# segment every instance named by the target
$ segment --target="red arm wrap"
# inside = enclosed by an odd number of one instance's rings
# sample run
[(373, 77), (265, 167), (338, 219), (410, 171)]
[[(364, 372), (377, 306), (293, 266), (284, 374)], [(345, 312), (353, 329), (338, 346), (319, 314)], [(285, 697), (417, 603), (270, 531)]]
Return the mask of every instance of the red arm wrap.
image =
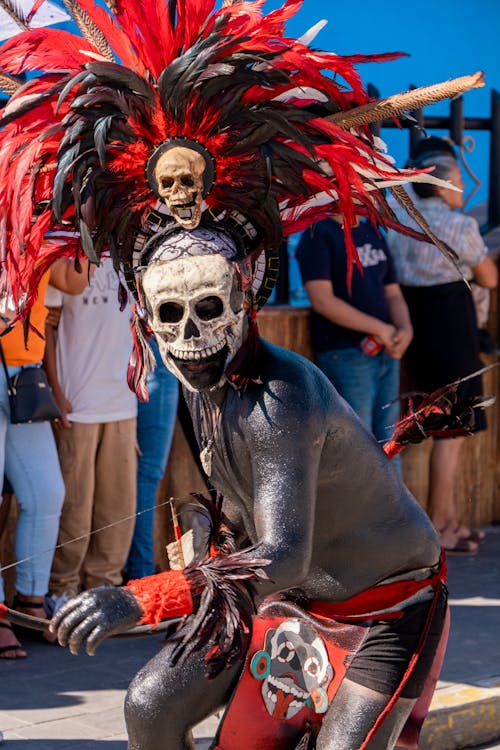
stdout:
[(125, 588), (131, 591), (138, 601), (144, 612), (140, 622), (144, 624), (156, 624), (165, 619), (188, 615), (193, 612), (193, 603), (189, 584), (184, 575), (183, 571), (171, 570), (154, 575), (130, 581)]
[(0, 620), (4, 619), (3, 618), (7, 612), (8, 611), (6, 605), (0, 602)]

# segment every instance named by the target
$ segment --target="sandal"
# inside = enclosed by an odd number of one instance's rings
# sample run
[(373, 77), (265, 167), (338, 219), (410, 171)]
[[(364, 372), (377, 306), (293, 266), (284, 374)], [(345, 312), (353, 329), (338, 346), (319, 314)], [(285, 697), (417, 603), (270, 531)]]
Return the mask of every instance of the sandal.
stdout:
[(451, 531), (456, 534), (459, 539), (463, 539), (469, 541), (479, 544), (484, 541), (486, 536), (485, 532), (479, 529), (475, 528), (470, 529), (466, 526), (460, 525)]
[(472, 555), (476, 554), (479, 548), (479, 544), (474, 540), (458, 536), (456, 528), (454, 531), (449, 525), (438, 531), (440, 541), (440, 545), (447, 555)]
[(457, 538), (455, 544), (448, 546), (444, 544), (441, 544), (442, 549), (444, 550), (447, 556), (453, 555), (468, 556), (475, 555), (478, 551), (478, 544), (470, 539), (462, 538)]
[[(16, 594), (14, 598), (13, 607), (21, 613), (44, 619), (49, 619), (43, 603), (39, 597), (35, 598), (25, 597), (22, 595)], [(57, 638), (56, 634), (51, 633), (48, 631), (40, 631), (16, 624), (15, 631), (24, 638), (51, 643), (56, 642)]]
[[(0, 629), (10, 631), (11, 637), (11, 642), (0, 646), (0, 659), (8, 659), (12, 660), (26, 657), (27, 655), (26, 651), (24, 650), (16, 637), (16, 636), (9, 622), (0, 621)], [(0, 633), (0, 641), (2, 640), (2, 636)]]

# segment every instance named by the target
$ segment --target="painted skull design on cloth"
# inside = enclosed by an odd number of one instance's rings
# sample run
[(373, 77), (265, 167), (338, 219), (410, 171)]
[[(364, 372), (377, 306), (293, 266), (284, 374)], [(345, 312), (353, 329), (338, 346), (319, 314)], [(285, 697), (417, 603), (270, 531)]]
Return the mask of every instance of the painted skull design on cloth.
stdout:
[(243, 304), (244, 294), (240, 291), (236, 266), (227, 259), (237, 255), (236, 247), (227, 236), (203, 229), (190, 232), (181, 231), (169, 237), (159, 246), (145, 272), (142, 283), (150, 318), (150, 325), (156, 337), (164, 363), (189, 390), (197, 391), (222, 384), (226, 367), (242, 344), (245, 316)]
[(329, 661), (327, 651), (322, 639), (310, 625), (298, 619), (288, 619), (275, 628), (267, 631), (263, 650), (257, 652), (253, 657), (250, 664), (251, 673), (256, 679), (263, 680), (261, 691), (267, 711), (274, 718), (282, 720), (290, 719), (306, 706), (313, 708), (316, 713), (324, 713), (328, 707), (327, 689), (333, 677), (333, 669)]
[(154, 173), (157, 184), (158, 193), (167, 205), (174, 219), (182, 226), (188, 229), (193, 229), (199, 226), (202, 212), (203, 176), (206, 166), (206, 162), (203, 156), (192, 149), (183, 147), (175, 147), (160, 156), (156, 165)]

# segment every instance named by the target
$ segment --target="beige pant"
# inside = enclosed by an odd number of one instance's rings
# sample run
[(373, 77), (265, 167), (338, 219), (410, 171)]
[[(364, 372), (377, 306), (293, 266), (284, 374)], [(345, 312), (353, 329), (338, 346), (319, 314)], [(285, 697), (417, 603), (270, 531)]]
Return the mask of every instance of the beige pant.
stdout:
[(127, 559), (134, 528), (134, 517), (98, 532), (97, 530), (135, 513), (137, 475), (136, 418), (100, 424), (73, 423), (71, 429), (63, 429), (55, 434), (66, 492), (61, 517), (58, 544), (77, 539), (56, 550), (53, 562), (50, 584), (50, 593), (58, 595), (107, 584), (118, 585), (122, 582), (122, 570)]

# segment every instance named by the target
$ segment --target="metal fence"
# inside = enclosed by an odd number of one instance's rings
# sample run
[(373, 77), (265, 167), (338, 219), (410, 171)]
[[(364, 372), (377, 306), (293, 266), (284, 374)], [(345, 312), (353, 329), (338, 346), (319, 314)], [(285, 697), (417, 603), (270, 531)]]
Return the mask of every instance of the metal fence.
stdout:
[[(427, 132), (434, 130), (441, 130), (448, 131), (450, 138), (457, 147), (463, 146), (465, 131), (489, 131), (490, 135), (489, 150), (489, 172), (487, 224), (480, 229), (484, 233), (500, 224), (500, 93), (492, 88), (491, 94), (490, 117), (464, 117), (464, 104), (462, 96), (450, 101), (449, 115), (445, 116), (428, 116), (424, 114), (424, 110), (418, 110), (411, 113), (414, 122), (405, 119), (398, 124), (391, 120), (385, 120), (372, 126), (373, 132), (378, 135), (383, 128), (392, 128), (401, 127), (409, 129), (409, 154), (411, 154), (416, 143)], [(373, 85), (368, 85), (369, 95), (375, 98), (380, 98), (379, 93)]]

